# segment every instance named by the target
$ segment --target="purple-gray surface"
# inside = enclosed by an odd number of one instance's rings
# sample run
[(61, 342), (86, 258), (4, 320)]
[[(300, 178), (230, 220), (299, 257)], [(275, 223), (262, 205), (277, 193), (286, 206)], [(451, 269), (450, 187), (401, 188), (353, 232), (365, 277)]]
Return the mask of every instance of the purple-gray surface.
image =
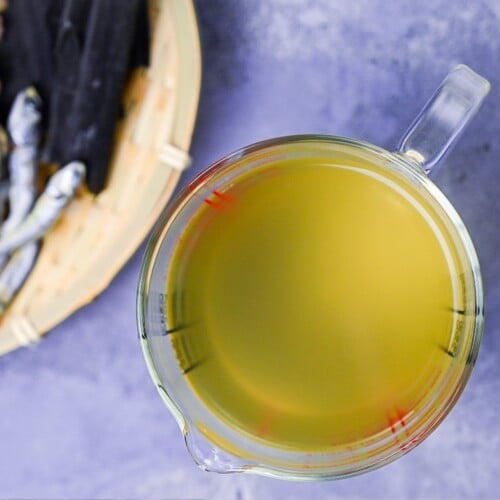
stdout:
[(434, 178), (461, 214), (475, 242), (481, 262), (486, 290), (486, 331), (479, 359), (464, 395), (444, 423), (418, 448), (389, 466), (356, 478), (324, 483), (292, 483), (247, 475), (218, 475), (200, 471), (187, 454), (178, 428), (157, 394), (142, 359), (135, 327), (135, 293), (142, 251), (133, 257), (107, 290), (96, 301), (61, 324), (35, 348), (21, 350), (0, 359), (0, 498), (171, 498), (246, 499), (423, 498), (500, 498), (500, 423), (500, 257), (500, 1), (397, 0), (313, 0), (198, 1), (204, 58), (204, 83), (192, 152), (194, 163), (183, 183), (217, 158), (238, 147), (271, 136), (312, 132), (357, 137), (390, 149), (453, 64), (464, 62), (492, 81), (492, 91), (481, 111)]

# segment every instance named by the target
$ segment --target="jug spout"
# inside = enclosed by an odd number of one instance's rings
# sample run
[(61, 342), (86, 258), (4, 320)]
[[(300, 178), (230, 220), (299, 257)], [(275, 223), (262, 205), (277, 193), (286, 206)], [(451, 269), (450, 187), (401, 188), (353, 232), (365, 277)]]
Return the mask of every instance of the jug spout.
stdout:
[(417, 163), (428, 173), (435, 167), (478, 110), (490, 89), (489, 82), (466, 65), (459, 65), (453, 68), (403, 136), (397, 148), (398, 152), (403, 154), (413, 162)]
[(251, 464), (237, 456), (227, 452), (212, 443), (194, 426), (184, 428), (184, 437), (186, 446), (195, 463), (203, 470), (211, 472), (225, 473), (242, 472), (251, 468)]

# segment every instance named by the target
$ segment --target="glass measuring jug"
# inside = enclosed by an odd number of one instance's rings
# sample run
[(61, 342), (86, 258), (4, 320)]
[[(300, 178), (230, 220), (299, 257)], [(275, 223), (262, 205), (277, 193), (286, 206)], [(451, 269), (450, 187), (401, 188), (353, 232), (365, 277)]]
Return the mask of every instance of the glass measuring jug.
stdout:
[(489, 89), (488, 82), (465, 66), (458, 66), (448, 76), (401, 141), (396, 154), (353, 139), (315, 135), (280, 138), (249, 146), (217, 162), (187, 186), (161, 216), (146, 250), (138, 291), (138, 325), (147, 365), (161, 395), (179, 423), (192, 456), (202, 468), (222, 472), (246, 471), (293, 479), (319, 479), (343, 477), (369, 470), (395, 459), (422, 441), (443, 419), (462, 392), (476, 358), (482, 333), (483, 295), (478, 262), (471, 240), (456, 211), (427, 176), (478, 108)]

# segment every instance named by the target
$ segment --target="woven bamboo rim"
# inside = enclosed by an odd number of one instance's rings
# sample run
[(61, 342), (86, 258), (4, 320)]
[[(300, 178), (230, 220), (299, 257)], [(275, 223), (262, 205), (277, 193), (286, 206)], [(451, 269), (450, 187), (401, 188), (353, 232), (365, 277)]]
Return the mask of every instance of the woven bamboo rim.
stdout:
[(0, 321), (0, 355), (24, 345), (30, 345), (75, 311), (91, 301), (104, 290), (147, 235), (174, 190), (183, 169), (189, 165), (189, 150), (198, 103), (201, 75), (201, 58), (196, 17), (192, 0), (150, 0), (152, 27), (151, 63), (149, 68), (137, 70), (132, 76), (124, 94), (125, 116), (118, 128), (109, 181), (105, 190), (96, 196), (83, 189), (44, 240), (36, 265), (22, 289)]

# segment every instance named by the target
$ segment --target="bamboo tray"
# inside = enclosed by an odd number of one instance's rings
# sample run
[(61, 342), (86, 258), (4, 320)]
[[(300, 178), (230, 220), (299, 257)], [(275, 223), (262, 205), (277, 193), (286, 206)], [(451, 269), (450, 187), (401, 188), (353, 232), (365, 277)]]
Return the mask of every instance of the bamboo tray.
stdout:
[(172, 193), (182, 172), (189, 164), (189, 149), (198, 105), (201, 75), (201, 57), (196, 17), (192, 0), (152, 0), (150, 4), (152, 42), (150, 67), (133, 73), (124, 94), (125, 117), (118, 126), (109, 179), (106, 189), (95, 197), (83, 188), (61, 218), (45, 238), (35, 267), (19, 294), (0, 320), (0, 354), (4, 354), (21, 346), (33, 343), (76, 310), (91, 301), (104, 290), (147, 235)]

